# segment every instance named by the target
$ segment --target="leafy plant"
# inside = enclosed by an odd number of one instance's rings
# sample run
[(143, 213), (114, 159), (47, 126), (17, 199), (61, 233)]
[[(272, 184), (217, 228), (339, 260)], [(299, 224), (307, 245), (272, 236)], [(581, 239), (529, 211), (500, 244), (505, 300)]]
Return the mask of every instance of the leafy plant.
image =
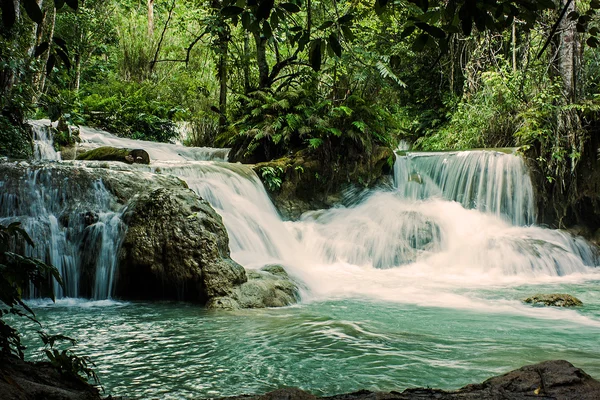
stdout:
[(43, 351), (54, 367), (62, 374), (86, 382), (84, 375), (88, 379), (92, 379), (96, 385), (100, 385), (100, 380), (96, 373), (90, 366), (95, 367), (95, 365), (88, 356), (78, 356), (70, 349), (58, 349), (54, 347), (57, 342), (67, 342), (69, 346), (73, 346), (78, 342), (74, 339), (63, 335), (49, 335), (39, 330), (38, 333), (45, 346)]
[(23, 359), (25, 347), (21, 343), (21, 337), (18, 331), (2, 318), (9, 314), (27, 318), (39, 324), (34, 312), (23, 300), (23, 296), (31, 284), (40, 295), (55, 300), (52, 281), (53, 278), (62, 286), (62, 280), (58, 271), (55, 267), (46, 264), (39, 260), (14, 253), (10, 249), (12, 243), (24, 241), (31, 246), (35, 245), (25, 230), (21, 228), (19, 222), (14, 222), (6, 226), (0, 224), (0, 301), (2, 305), (0, 309), (0, 348), (3, 355), (14, 354)]
[(261, 174), (266, 184), (268, 189), (273, 192), (277, 191), (280, 189), (282, 182), (282, 175), (284, 171), (281, 167), (271, 167), (270, 166), (261, 168)]

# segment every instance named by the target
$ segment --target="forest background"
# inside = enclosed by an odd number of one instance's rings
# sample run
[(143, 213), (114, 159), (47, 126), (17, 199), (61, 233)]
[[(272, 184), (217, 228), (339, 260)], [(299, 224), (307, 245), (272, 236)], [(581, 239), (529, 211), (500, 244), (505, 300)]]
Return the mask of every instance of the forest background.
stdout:
[[(17, 159), (31, 156), (31, 135), (23, 126), (27, 118), (43, 118), (100, 127), (121, 136), (166, 142), (179, 139), (182, 125), (187, 133), (186, 145), (233, 147), (233, 161), (260, 162), (303, 151), (331, 163), (371, 152), (378, 146), (396, 147), (400, 140), (409, 141), (415, 150), (449, 150), (491, 147), (518, 147), (530, 163), (540, 198), (540, 222), (558, 226), (576, 223), (600, 212), (588, 186), (579, 180), (596, 172), (600, 102), (600, 69), (598, 0), (427, 1), (417, 0), (338, 1), (334, 0), (210, 0), (3, 0), (1, 10), (3, 23), (0, 38), (0, 153)], [(54, 138), (58, 145), (68, 144), (72, 139), (67, 131)]]

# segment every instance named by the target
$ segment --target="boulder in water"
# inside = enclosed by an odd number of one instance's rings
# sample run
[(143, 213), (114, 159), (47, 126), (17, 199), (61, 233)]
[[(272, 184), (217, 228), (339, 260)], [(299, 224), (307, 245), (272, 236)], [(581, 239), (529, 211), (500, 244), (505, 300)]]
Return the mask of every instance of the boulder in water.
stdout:
[(164, 299), (205, 302), (214, 297), (232, 296), (235, 288), (247, 280), (244, 268), (231, 259), (228, 246), (228, 236), (220, 216), (213, 210), (207, 202), (199, 197), (191, 189), (177, 188), (159, 188), (140, 195), (131, 202), (123, 218), (128, 227), (119, 255), (119, 264), (116, 288), (116, 295), (120, 298), (153, 300)]
[(251, 270), (247, 271), (248, 281), (237, 287), (231, 296), (225, 297), (218, 297), (211, 299), (207, 305), (208, 308), (221, 309), (257, 308), (278, 307), (288, 306), (297, 303), (300, 297), (298, 287), (291, 279), (283, 267), (279, 265), (270, 265), (258, 270)]
[(143, 164), (150, 164), (150, 159), (149, 155), (144, 149), (135, 149), (117, 148), (109, 146), (103, 146), (95, 149), (89, 150), (77, 156), (77, 160), (87, 160), (110, 161), (118, 161), (130, 164), (136, 163)]
[(562, 307), (569, 307), (582, 306), (583, 304), (580, 300), (575, 297), (568, 294), (537, 294), (522, 300), (526, 303), (529, 303), (535, 305), (540, 305)]

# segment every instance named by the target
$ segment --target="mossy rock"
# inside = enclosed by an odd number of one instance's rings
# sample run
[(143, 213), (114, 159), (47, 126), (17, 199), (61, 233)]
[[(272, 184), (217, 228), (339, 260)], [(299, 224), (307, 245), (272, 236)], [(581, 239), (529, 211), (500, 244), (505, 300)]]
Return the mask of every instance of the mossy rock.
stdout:
[(144, 149), (135, 149), (117, 148), (109, 146), (105, 146), (87, 151), (77, 156), (77, 160), (87, 160), (110, 161), (117, 161), (129, 164), (137, 163), (142, 164), (150, 164), (150, 159), (149, 155)]
[(268, 265), (259, 270), (246, 270), (247, 281), (237, 286), (230, 296), (216, 297), (210, 299), (206, 306), (211, 309), (215, 309), (234, 310), (242, 308), (259, 308), (282, 307), (296, 304), (300, 299), (300, 295), (298, 286), (290, 277), (281, 265)]
[(580, 300), (575, 297), (568, 294), (537, 294), (523, 300), (524, 302), (529, 304), (546, 306), (565, 307), (571, 307), (582, 306), (583, 304)]

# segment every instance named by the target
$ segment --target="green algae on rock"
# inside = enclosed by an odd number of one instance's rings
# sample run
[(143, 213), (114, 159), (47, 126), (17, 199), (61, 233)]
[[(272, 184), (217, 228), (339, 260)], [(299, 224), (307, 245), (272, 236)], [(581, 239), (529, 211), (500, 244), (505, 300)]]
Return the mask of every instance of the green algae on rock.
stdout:
[(575, 297), (568, 294), (537, 294), (522, 300), (526, 303), (529, 303), (535, 305), (540, 305), (562, 307), (571, 307), (582, 306), (583, 304), (580, 300)]

